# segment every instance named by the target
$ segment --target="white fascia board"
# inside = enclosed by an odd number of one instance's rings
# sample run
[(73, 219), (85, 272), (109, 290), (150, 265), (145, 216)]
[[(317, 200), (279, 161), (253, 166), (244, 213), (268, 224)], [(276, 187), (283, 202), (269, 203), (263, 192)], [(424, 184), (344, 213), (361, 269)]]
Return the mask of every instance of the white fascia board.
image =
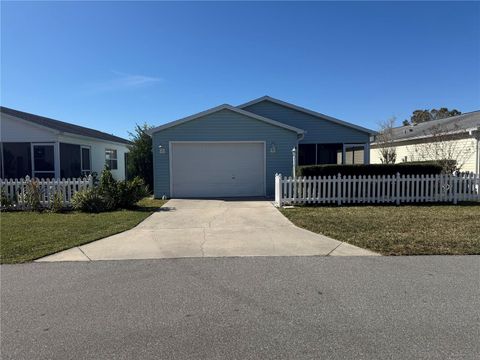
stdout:
[(238, 108), (228, 104), (224, 104), (219, 106), (218, 106), (190, 116), (167, 123), (149, 130), (147, 133), (151, 136), (155, 133), (169, 128), (175, 126), (194, 120), (201, 117), (206, 116), (211, 114), (225, 109), (260, 121), (295, 132), (298, 134), (303, 134), (304, 130), (285, 124), (279, 122), (256, 114)]
[(257, 103), (264, 101), (269, 101), (285, 107), (309, 114), (309, 115), (333, 122), (340, 125), (351, 128), (374, 135), (378, 133), (378, 132), (344, 121), (321, 113), (298, 106), (278, 99), (273, 98), (269, 96), (264, 96), (242, 104), (236, 107), (240, 108), (244, 108)]

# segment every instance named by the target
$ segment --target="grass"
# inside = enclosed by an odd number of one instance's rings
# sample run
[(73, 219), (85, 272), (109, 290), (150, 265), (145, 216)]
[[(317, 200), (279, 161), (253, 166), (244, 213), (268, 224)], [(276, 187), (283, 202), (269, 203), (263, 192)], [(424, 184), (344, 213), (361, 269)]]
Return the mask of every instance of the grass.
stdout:
[(298, 207), (290, 209), (281, 209), (282, 213), (296, 225), (317, 233), (320, 233), (333, 238), (386, 255), (455, 255), (480, 254), (480, 204), (472, 205), (399, 206), (364, 206), (330, 207)]
[(127, 230), (135, 226), (163, 205), (165, 201), (149, 198), (145, 198), (138, 203), (137, 208), (130, 210), (123, 210), (94, 214), (75, 212), (56, 213), (44, 212), (40, 213), (32, 212), (2, 212), (0, 218), (0, 233), (1, 237), (0, 250), (0, 263), (20, 263), (30, 261), (53, 253), (96, 240)]

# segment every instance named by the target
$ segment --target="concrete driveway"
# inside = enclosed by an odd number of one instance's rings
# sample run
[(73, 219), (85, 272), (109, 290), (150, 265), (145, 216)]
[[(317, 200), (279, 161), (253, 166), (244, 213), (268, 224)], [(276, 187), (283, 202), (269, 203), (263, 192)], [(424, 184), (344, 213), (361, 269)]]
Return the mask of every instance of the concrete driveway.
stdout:
[(42, 258), (36, 261), (81, 261), (104, 260), (143, 259), (198, 257), (253, 256), (293, 256), (344, 255), (361, 256), (378, 254), (296, 227), (287, 219), (268, 201), (188, 200), (170, 200), (157, 212), (153, 214), (133, 229), (81, 246)]

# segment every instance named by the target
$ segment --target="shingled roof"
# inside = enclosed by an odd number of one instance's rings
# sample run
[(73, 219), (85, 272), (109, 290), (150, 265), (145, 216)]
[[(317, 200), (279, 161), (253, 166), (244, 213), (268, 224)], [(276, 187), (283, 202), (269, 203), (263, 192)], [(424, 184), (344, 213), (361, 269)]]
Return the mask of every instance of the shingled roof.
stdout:
[(19, 118), (26, 121), (62, 132), (109, 141), (126, 144), (130, 144), (131, 142), (123, 138), (89, 128), (53, 119), (20, 111), (2, 106), (0, 108), (0, 113)]
[(417, 138), (422, 138), (431, 136), (437, 129), (441, 129), (442, 133), (449, 133), (447, 132), (457, 133), (480, 128), (480, 111), (476, 111), (442, 119), (429, 121), (415, 125), (410, 125), (393, 128), (393, 141), (402, 141), (411, 140)]

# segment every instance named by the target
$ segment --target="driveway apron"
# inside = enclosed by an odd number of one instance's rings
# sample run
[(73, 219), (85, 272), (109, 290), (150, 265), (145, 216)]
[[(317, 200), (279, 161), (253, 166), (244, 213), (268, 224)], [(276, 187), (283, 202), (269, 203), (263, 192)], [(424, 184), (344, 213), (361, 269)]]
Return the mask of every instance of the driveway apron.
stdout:
[(79, 261), (175, 258), (192, 257), (272, 256), (355, 256), (378, 255), (369, 251), (296, 227), (275, 208), (271, 202), (258, 200), (251, 201), (243, 200), (198, 200), (176, 199), (168, 201), (158, 212), (153, 214), (133, 229), (90, 243), (42, 258), (36, 261)]

